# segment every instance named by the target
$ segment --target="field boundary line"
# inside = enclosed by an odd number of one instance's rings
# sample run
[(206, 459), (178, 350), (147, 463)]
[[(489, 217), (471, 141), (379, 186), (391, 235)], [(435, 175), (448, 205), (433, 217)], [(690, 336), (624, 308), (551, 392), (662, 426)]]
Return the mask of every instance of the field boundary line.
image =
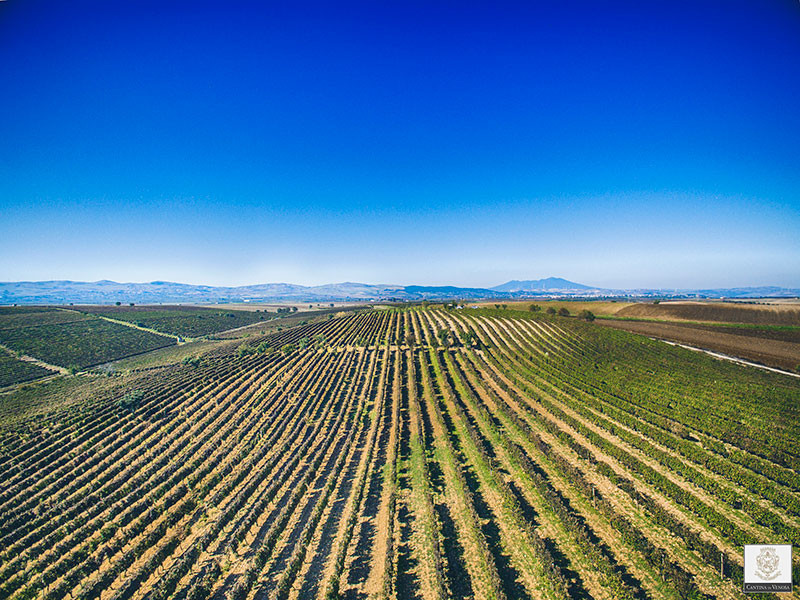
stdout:
[(724, 360), (773, 372), (797, 378), (800, 378), (800, 374), (764, 365), (722, 353), (706, 349), (664, 339), (646, 336), (655, 341), (659, 341), (674, 346), (676, 346), (697, 352), (705, 353), (715, 358)]

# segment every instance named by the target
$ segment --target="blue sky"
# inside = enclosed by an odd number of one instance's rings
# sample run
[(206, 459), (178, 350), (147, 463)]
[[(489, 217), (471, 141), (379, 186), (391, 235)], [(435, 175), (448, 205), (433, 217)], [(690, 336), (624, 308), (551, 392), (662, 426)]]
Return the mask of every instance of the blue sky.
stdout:
[(662, 2), (390, 3), (51, 2), (7, 0), (0, 8), (0, 281), (54, 279), (139, 281), (162, 280), (228, 285), (281, 281), (310, 284), (340, 281), (491, 286), (507, 280), (558, 276), (593, 285), (616, 287), (717, 287), (739, 285), (800, 285), (800, 3), (795, 0)]

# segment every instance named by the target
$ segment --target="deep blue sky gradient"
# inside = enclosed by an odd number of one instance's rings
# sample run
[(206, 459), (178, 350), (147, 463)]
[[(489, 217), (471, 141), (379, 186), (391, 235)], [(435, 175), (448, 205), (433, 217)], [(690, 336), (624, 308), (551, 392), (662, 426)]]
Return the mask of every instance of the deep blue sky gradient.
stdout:
[(0, 12), (0, 280), (76, 279), (163, 280), (229, 285), (277, 281), (315, 284), (346, 280), (409, 284), (495, 285), (506, 280), (556, 275), (598, 286), (687, 287), (773, 284), (800, 287), (800, 2), (793, 0), (734, 1), (453, 3), (58, 2), (6, 0)]

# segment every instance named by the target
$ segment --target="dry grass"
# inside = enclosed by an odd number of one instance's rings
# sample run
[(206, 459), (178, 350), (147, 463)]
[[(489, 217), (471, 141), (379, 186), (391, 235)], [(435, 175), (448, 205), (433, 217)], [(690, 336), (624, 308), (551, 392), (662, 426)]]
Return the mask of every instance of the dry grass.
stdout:
[(643, 318), (665, 320), (682, 320), (787, 326), (800, 326), (800, 307), (796, 304), (771, 304), (767, 305), (735, 303), (674, 301), (656, 304), (648, 303), (640, 303), (628, 305), (613, 314), (618, 317)]
[(586, 309), (598, 316), (611, 316), (615, 315), (622, 309), (633, 305), (633, 303), (627, 302), (595, 301), (575, 301), (553, 300), (536, 300), (534, 301), (513, 301), (483, 302), (477, 303), (478, 306), (489, 308), (494, 308), (496, 304), (506, 304), (509, 310), (516, 310), (527, 311), (531, 305), (538, 305), (544, 311), (551, 307), (557, 310), (563, 307), (568, 309), (571, 314), (576, 314), (582, 310)]

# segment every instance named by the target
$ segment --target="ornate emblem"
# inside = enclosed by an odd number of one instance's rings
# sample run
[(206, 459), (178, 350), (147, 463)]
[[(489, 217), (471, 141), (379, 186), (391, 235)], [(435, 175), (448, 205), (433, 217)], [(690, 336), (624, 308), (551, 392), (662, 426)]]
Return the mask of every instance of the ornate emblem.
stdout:
[(763, 547), (756, 558), (757, 569), (754, 573), (763, 580), (768, 581), (775, 579), (781, 574), (778, 568), (780, 560), (775, 548), (771, 547)]

